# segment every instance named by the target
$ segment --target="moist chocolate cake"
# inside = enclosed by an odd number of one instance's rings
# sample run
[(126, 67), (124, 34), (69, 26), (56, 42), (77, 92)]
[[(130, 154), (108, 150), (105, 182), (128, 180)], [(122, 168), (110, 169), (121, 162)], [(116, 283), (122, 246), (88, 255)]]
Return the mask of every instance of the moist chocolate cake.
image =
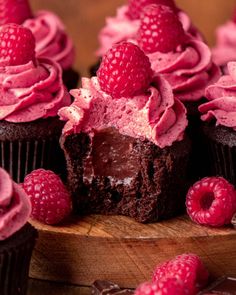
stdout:
[(181, 142), (177, 142), (170, 147), (163, 149), (160, 148), (148, 140), (142, 140), (120, 134), (115, 128), (108, 128), (95, 133), (92, 139), (86, 133), (75, 134), (61, 138), (61, 143), (67, 160), (68, 182), (73, 198), (75, 207), (80, 214), (96, 213), (109, 214), (119, 214), (131, 216), (140, 222), (151, 222), (172, 217), (184, 211), (184, 198), (188, 185), (186, 181), (186, 168), (188, 163), (189, 147), (190, 143), (187, 138)]
[(0, 166), (7, 170), (11, 175), (15, 181), (20, 182), (24, 180), (25, 175), (35, 169), (42, 167), (56, 171), (60, 175), (65, 176), (65, 162), (63, 153), (60, 148), (59, 143), (59, 139), (64, 123), (58, 120), (58, 116), (45, 119), (40, 119), (35, 121), (24, 123), (17, 123), (17, 124), (4, 121), (0, 121)]

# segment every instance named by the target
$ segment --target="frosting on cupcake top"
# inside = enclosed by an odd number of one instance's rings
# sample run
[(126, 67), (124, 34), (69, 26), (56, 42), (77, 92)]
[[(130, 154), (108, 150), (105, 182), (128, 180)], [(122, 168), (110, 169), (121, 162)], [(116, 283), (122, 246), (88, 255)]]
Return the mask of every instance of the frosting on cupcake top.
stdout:
[[(113, 44), (123, 41), (129, 41), (136, 38), (135, 37), (137, 34), (140, 24), (140, 19), (132, 19), (127, 15), (128, 9), (128, 5), (123, 5), (117, 9), (117, 13), (115, 17), (110, 17), (106, 18), (106, 24), (100, 32), (98, 37), (100, 46), (96, 53), (98, 56), (102, 56), (111, 48)], [(203, 39), (201, 35), (197, 29), (193, 26), (191, 21), (188, 15), (182, 11), (179, 11), (178, 14), (179, 19), (181, 22), (185, 31), (192, 35), (194, 37), (201, 40)]]
[(217, 65), (222, 66), (226, 66), (228, 62), (232, 61), (236, 61), (236, 49), (235, 51), (236, 45), (236, 23), (230, 20), (221, 26), (217, 28), (216, 33), (216, 46), (212, 49), (213, 59), (213, 60)]
[(51, 12), (47, 11), (40, 11), (35, 14), (34, 18), (29, 19), (24, 22), (23, 25), (24, 26), (31, 30), (36, 40), (36, 53), (38, 57), (45, 57), (50, 58), (59, 63), (64, 70), (69, 69), (72, 65), (74, 61), (75, 57), (75, 52), (74, 47), (72, 41), (66, 32), (64, 26), (61, 21), (56, 15)]
[(61, 67), (56, 63), (51, 60), (45, 59), (38, 59), (36, 62), (30, 61), (24, 65), (0, 66), (0, 120), (4, 120), (16, 123), (33, 121), (41, 118), (45, 118), (57, 115), (58, 110), (62, 107), (71, 104), (70, 96), (63, 84), (62, 79)]
[(210, 86), (206, 89), (206, 98), (210, 101), (199, 106), (199, 111), (204, 114), (200, 117), (204, 121), (210, 121), (215, 118), (216, 122), (216, 125), (221, 125), (232, 128), (236, 131), (236, 62), (229, 62), (228, 65), (228, 75), (223, 76), (214, 84)]
[(24, 191), (19, 185), (12, 181), (12, 180), (6, 171), (0, 168), (0, 241), (7, 239), (23, 227), (26, 223), (31, 213), (31, 204), (29, 198)]
[(178, 100), (173, 98), (173, 93), (169, 84), (162, 78), (157, 76), (154, 81), (145, 94), (135, 96), (131, 98), (127, 97), (123, 97), (116, 99), (101, 90), (97, 77), (82, 79), (82, 89), (72, 90), (71, 93), (75, 99), (71, 106), (62, 108), (59, 112), (61, 119), (67, 121), (63, 131), (64, 135), (83, 132), (92, 134), (96, 130), (100, 130), (110, 127), (115, 127), (121, 134), (130, 136), (136, 138), (147, 139), (162, 148), (172, 145), (173, 142), (182, 140), (187, 123), (186, 114), (186, 110), (183, 104)]
[(152, 68), (155, 73), (160, 74), (170, 83), (173, 89), (175, 96), (182, 101), (198, 101), (204, 96), (205, 88), (219, 79), (220, 75), (220, 70), (212, 61), (211, 51), (207, 45), (203, 42), (189, 37), (188, 41), (184, 45), (180, 46), (174, 51), (168, 52), (166, 53), (156, 52), (148, 54)]

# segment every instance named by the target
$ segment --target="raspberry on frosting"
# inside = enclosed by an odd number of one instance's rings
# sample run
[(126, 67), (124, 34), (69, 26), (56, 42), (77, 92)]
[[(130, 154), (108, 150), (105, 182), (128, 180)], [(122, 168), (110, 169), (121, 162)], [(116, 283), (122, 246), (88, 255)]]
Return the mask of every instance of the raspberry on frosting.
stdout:
[(0, 89), (0, 120), (5, 120), (11, 122), (27, 122), (49, 117), (56, 116), (59, 109), (64, 106), (69, 105), (70, 101), (70, 97), (63, 84), (62, 79), (62, 71), (60, 66), (51, 60), (45, 59), (35, 59), (35, 40), (30, 30), (19, 25), (15, 24), (8, 24), (0, 27), (0, 50), (1, 54), (0, 61), (0, 82), (2, 87)]
[[(183, 29), (179, 21), (171, 10), (167, 7), (161, 6), (151, 5), (146, 7), (147, 13), (147, 18), (145, 18), (145, 11), (144, 9), (143, 22), (140, 28), (139, 35), (137, 40), (142, 47), (144, 51), (147, 50), (147, 54), (150, 60), (152, 68), (155, 74), (160, 74), (171, 84), (175, 97), (183, 101), (197, 101), (204, 97), (206, 87), (219, 79), (220, 75), (220, 70), (212, 61), (212, 57), (210, 49), (205, 43), (194, 38), (189, 35), (185, 34)], [(154, 24), (158, 18), (158, 26)], [(159, 18), (159, 13), (161, 17)]]
[(177, 9), (175, 4), (174, 0), (129, 0), (127, 15), (132, 19), (136, 19), (140, 18), (142, 11), (146, 6), (151, 4), (164, 5), (169, 7), (173, 10), (175, 11)]
[(35, 60), (35, 40), (33, 35), (31, 31), (19, 25), (15, 24), (8, 24), (0, 27), (0, 66), (10, 66), (26, 64), (27, 62)]
[(37, 57), (50, 58), (59, 63), (64, 71), (72, 67), (75, 57), (75, 50), (71, 39), (66, 32), (65, 28), (61, 20), (54, 13), (47, 11), (40, 11), (34, 14), (33, 15), (28, 0), (0, 0), (0, 25), (12, 23), (21, 24), (25, 27), (31, 30), (36, 40), (36, 51)]
[(99, 69), (97, 75), (101, 89), (115, 98), (118, 98), (126, 96), (131, 97), (138, 94), (144, 93), (150, 85), (152, 74), (151, 66), (148, 58), (139, 47), (131, 43), (127, 42), (123, 42), (113, 46), (106, 54), (103, 58)]
[(27, 19), (32, 17), (32, 13), (28, 0), (0, 0), (0, 25), (2, 25), (12, 23), (21, 24)]
[[(130, 5), (123, 5), (117, 9), (117, 14), (113, 17), (106, 17), (106, 25), (103, 27), (98, 36), (100, 46), (96, 53), (100, 57), (102, 56), (115, 44), (122, 41), (130, 41), (136, 38), (137, 33), (139, 29), (140, 23), (140, 18), (134, 19), (129, 15)], [(178, 9), (176, 12), (179, 19), (182, 24), (185, 31), (193, 37), (199, 40), (203, 40), (203, 38), (199, 31), (194, 27), (188, 15), (184, 12)], [(174, 1), (162, 0), (134, 0), (129, 3), (133, 3), (134, 7), (142, 6), (143, 8), (147, 5), (156, 2), (153, 4), (162, 4), (173, 7), (170, 3)], [(133, 8), (139, 15), (141, 13), (142, 9), (138, 12), (136, 11), (139, 9)]]
[(154, 4), (152, 5), (148, 5), (143, 11), (141, 18), (140, 28), (139, 29), (137, 39), (138, 43), (143, 50), (147, 53), (152, 53), (156, 51), (162, 52), (164, 53), (176, 50), (177, 46), (183, 45), (187, 37), (180, 21), (174, 11), (167, 6)]

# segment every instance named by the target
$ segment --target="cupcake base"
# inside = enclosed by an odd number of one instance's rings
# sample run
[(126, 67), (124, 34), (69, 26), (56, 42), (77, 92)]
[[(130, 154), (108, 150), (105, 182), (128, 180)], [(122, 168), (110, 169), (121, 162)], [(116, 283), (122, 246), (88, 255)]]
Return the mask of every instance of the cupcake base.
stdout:
[(59, 143), (59, 138), (61, 134), (64, 123), (60, 121), (56, 116), (52, 118), (42, 119), (33, 122), (23, 123), (12, 123), (4, 121), (0, 121), (0, 166), (9, 172), (13, 179), (17, 182), (22, 182), (25, 176), (33, 170), (40, 168), (50, 169), (65, 177), (65, 161), (63, 153), (60, 148)]
[(29, 269), (30, 262), (32, 253), (37, 235), (37, 232), (30, 224), (26, 224), (22, 229), (17, 232), (12, 236), (6, 240), (0, 242), (0, 295), (26, 295)]
[(205, 141), (206, 151), (208, 162), (209, 171), (210, 175), (222, 176), (224, 177), (233, 184), (236, 185), (236, 132), (232, 128), (228, 128), (223, 126), (217, 126), (213, 123), (203, 123), (201, 129)]
[(174, 143), (171, 147), (161, 149), (154, 144), (146, 140), (142, 141), (128, 136), (122, 135), (114, 128), (108, 128), (98, 132), (91, 138), (86, 134), (75, 134), (61, 139), (61, 145), (64, 151), (67, 162), (68, 180), (68, 184), (72, 193), (75, 209), (80, 214), (98, 213), (105, 214), (117, 214), (126, 215), (134, 218), (140, 222), (153, 222), (159, 220), (170, 218), (184, 211), (185, 197), (186, 191), (188, 186), (186, 178), (187, 167), (189, 158), (190, 143), (187, 138), (183, 141)]

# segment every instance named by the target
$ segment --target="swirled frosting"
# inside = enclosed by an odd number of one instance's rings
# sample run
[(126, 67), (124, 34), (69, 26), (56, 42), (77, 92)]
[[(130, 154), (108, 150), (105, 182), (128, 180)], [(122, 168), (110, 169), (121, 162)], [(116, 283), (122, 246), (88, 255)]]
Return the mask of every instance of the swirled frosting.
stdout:
[(0, 241), (4, 240), (8, 238), (23, 227), (26, 223), (31, 213), (31, 205), (30, 201), (28, 197), (22, 188), (17, 184), (13, 182), (7, 172), (0, 167)]
[(83, 132), (92, 134), (94, 130), (101, 130), (105, 128), (113, 127), (117, 129), (121, 134), (130, 136), (136, 138), (147, 139), (162, 148), (169, 146), (175, 141), (179, 141), (183, 139), (184, 131), (187, 125), (186, 110), (183, 104), (178, 100), (174, 98), (170, 85), (162, 78), (157, 76), (154, 81), (154, 85), (149, 88), (146, 94), (141, 95), (131, 98), (123, 97), (119, 99), (115, 99), (101, 90), (97, 78), (93, 76), (91, 79), (85, 78), (82, 81), (82, 88), (77, 90), (72, 90), (71, 94), (75, 97), (75, 101), (68, 107), (62, 108), (59, 112), (61, 119), (67, 121), (63, 131), (64, 135)]
[[(99, 34), (98, 38), (99, 42), (99, 48), (96, 52), (97, 56), (103, 56), (107, 51), (107, 50), (111, 48), (113, 44), (123, 41), (129, 41), (135, 38), (137, 34), (140, 24), (140, 20), (131, 20), (127, 13), (128, 9), (128, 5), (123, 5), (117, 9), (116, 17), (108, 17), (106, 20), (106, 25), (102, 29)], [(178, 12), (179, 17), (184, 29), (195, 38), (202, 40), (202, 36), (198, 31), (192, 24), (190, 19), (187, 14), (182, 11)]]
[(233, 21), (229, 21), (217, 28), (216, 33), (216, 45), (212, 50), (213, 60), (217, 65), (222, 66), (226, 66), (228, 62), (232, 61), (236, 61), (236, 49), (235, 51), (236, 45), (236, 25)]
[(70, 96), (63, 84), (62, 79), (61, 67), (56, 63), (51, 60), (45, 59), (39, 59), (35, 64), (31, 61), (26, 64), (18, 66), (12, 66), (0, 67), (0, 120), (4, 120), (17, 123), (24, 122), (28, 122), (57, 115), (58, 110), (62, 107), (71, 104)]
[(218, 82), (210, 86), (206, 90), (206, 98), (210, 101), (199, 106), (199, 111), (204, 114), (200, 117), (204, 121), (210, 121), (215, 118), (216, 122), (216, 125), (221, 125), (232, 128), (236, 131), (236, 62), (229, 62), (228, 65), (228, 74), (221, 77)]
[(34, 18), (26, 20), (22, 25), (26, 27), (31, 30), (36, 40), (36, 51), (37, 57), (43, 57), (50, 58), (59, 63), (64, 70), (71, 68), (75, 58), (75, 52), (74, 47), (72, 41), (67, 34), (65, 30), (64, 26), (61, 21), (56, 15), (51, 12), (45, 11), (39, 11), (34, 17)]
[(155, 73), (160, 74), (170, 83), (174, 92), (176, 98), (180, 99), (182, 101), (198, 101), (204, 96), (205, 88), (219, 79), (220, 75), (220, 69), (213, 63), (210, 49), (204, 42), (191, 38), (188, 41), (184, 46), (179, 46), (176, 51), (169, 52), (167, 53), (155, 52), (148, 55), (152, 68)]

